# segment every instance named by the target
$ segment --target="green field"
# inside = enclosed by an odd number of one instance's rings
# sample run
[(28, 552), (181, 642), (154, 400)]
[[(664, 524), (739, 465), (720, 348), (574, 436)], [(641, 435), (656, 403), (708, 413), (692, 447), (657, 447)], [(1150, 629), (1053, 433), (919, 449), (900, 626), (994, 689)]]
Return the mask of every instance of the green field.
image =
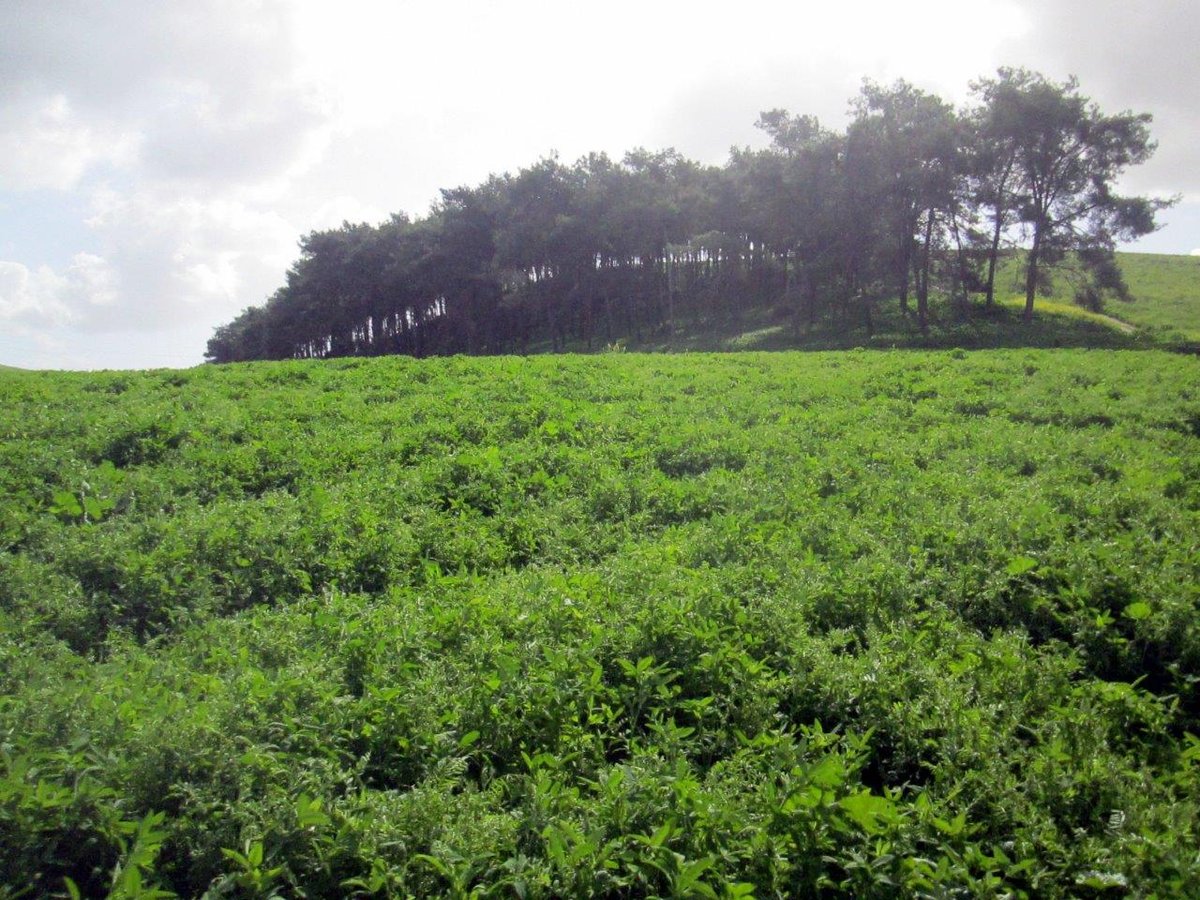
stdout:
[(348, 896), (1053, 897), (1186, 896), (1200, 881), (1200, 359), (1158, 352), (1017, 350), (703, 354), (274, 363), (149, 373), (0, 373), (0, 896), (163, 896)]

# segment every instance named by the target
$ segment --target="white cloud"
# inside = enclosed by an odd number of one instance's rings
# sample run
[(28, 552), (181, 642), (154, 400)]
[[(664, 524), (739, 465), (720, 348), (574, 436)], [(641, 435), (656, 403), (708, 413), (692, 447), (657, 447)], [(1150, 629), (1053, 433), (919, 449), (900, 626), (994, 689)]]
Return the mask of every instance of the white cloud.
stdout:
[(124, 285), (118, 306), (85, 321), (88, 328), (97, 330), (121, 327), (145, 331), (186, 322), (213, 325), (251, 303), (261, 302), (280, 282), (295, 253), (297, 234), (293, 225), (277, 212), (249, 204), (233, 196), (203, 197), (150, 189), (127, 194), (110, 191), (97, 191), (88, 224), (105, 255), (121, 271)]
[(169, 181), (213, 191), (258, 184), (312, 164), (323, 150), (331, 123), (318, 86), (300, 75), (291, 35), (295, 4), (270, 0), (248, 4), (231, 0), (198, 0), (185, 4), (124, 0), (104, 4), (67, 6), (27, 0), (7, 0), (0, 19), (0, 190), (73, 189), (93, 174), (108, 176), (116, 167), (126, 181), (139, 183)]
[(112, 126), (92, 126), (80, 120), (66, 95), (59, 93), (41, 97), (25, 97), (0, 104), (0, 189), (21, 190), (44, 188), (66, 190), (76, 186), (88, 170), (100, 164), (128, 165), (136, 157), (139, 140), (136, 134), (122, 131)]
[(0, 320), (32, 320), (52, 324), (61, 324), (71, 319), (70, 312), (61, 297), (66, 284), (66, 279), (45, 266), (32, 270), (20, 263), (9, 261), (0, 261)]
[(67, 273), (68, 282), (76, 286), (76, 302), (96, 307), (111, 307), (119, 298), (119, 287), (117, 274), (105, 259), (94, 254), (82, 252), (75, 255)]
[(148, 191), (127, 195), (102, 190), (94, 197), (94, 211), (88, 222), (101, 253), (78, 252), (60, 272), (45, 265), (32, 268), (15, 261), (0, 262), (0, 320), (51, 329), (69, 327), (79, 334), (124, 331), (132, 335), (150, 333), (173, 326), (191, 325), (199, 351), (207, 330), (233, 315), (250, 302), (261, 302), (280, 282), (295, 252), (296, 230), (282, 216), (225, 198), (171, 197)]
[[(211, 329), (247, 305), (263, 301), (281, 282), (305, 227), (328, 227), (331, 215), (376, 208), (356, 197), (296, 191), (295, 180), (323, 157), (336, 122), (322, 90), (300, 70), (292, 33), (300, 5), (279, 0), (200, 0), (187, 4), (165, 4), (150, 0), (117, 0), (108, 4), (59, 6), (34, 0), (11, 0), (0, 9), (0, 191), (52, 190), (72, 199), (63, 209), (89, 208), (81, 243), (47, 265), (44, 240), (24, 242), (18, 233), (4, 243), (11, 262), (0, 263), (0, 317), (9, 331), (0, 348), (8, 358), (44, 361), (56, 346), (71, 356), (128, 365), (163, 362), (151, 347), (173, 328), (172, 344), (186, 328), (198, 359)], [(98, 356), (92, 349), (105, 333), (125, 335)], [(25, 245), (34, 259), (21, 259)], [(69, 231), (80, 236), (78, 220)]]
[(0, 261), (0, 320), (31, 325), (61, 326), (77, 322), (86, 315), (90, 308), (111, 306), (117, 298), (116, 274), (105, 259), (90, 253), (77, 253), (62, 274), (45, 265), (32, 269), (18, 262)]

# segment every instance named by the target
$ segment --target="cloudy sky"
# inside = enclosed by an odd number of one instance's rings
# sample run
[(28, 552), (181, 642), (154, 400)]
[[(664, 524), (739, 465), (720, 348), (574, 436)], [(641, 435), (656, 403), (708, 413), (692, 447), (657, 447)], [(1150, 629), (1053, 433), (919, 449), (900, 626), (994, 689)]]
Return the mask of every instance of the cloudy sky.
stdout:
[(901, 77), (960, 104), (969, 100), (968, 82), (1003, 65), (1026, 65), (1058, 80), (1074, 73), (1103, 110), (1151, 112), (1160, 149), (1152, 161), (1127, 175), (1126, 191), (1184, 198), (1163, 217), (1166, 227), (1133, 249), (1177, 253), (1200, 251), (1200, 15), (1184, 0), (925, 0), (865, 2), (624, 2), (385, 2), (278, 0), (5, 0), (0, 6), (0, 364), (42, 368), (182, 367), (198, 364), (212, 329), (277, 289), (304, 233), (350, 221), (380, 221), (396, 210), (423, 215), (442, 187), (477, 183), (493, 172), (513, 171), (555, 151), (567, 162), (587, 152), (672, 147), (703, 162), (723, 163), (731, 146), (762, 144), (753, 126), (759, 111), (781, 106), (840, 127), (864, 76), (886, 83)]

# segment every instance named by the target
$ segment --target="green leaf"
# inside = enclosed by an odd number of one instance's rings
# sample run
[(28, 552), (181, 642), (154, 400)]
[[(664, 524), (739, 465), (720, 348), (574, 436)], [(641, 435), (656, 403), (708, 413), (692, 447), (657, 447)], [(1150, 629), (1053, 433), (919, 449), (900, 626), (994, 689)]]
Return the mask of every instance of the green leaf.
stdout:
[(826, 789), (833, 789), (844, 783), (846, 776), (846, 767), (843, 758), (835, 754), (831, 754), (820, 761), (807, 772), (807, 776), (813, 784)]
[(960, 812), (953, 818), (949, 820), (943, 819), (938, 817), (934, 817), (933, 822), (936, 828), (943, 833), (949, 836), (957, 836), (963, 834), (966, 829), (966, 818), (964, 812)]
[(1135, 620), (1142, 620), (1148, 618), (1153, 612), (1152, 607), (1146, 602), (1139, 601), (1128, 605), (1124, 608), (1123, 613), (1127, 618)]
[(1120, 873), (1116, 873), (1089, 871), (1081, 874), (1075, 881), (1078, 885), (1096, 890), (1106, 890), (1112, 888), (1123, 889), (1129, 886), (1126, 877)]
[(83, 500), (83, 507), (84, 511), (89, 518), (94, 521), (98, 521), (102, 519), (105, 511), (103, 506), (95, 497), (85, 497)]
[(66, 491), (57, 491), (53, 496), (53, 502), (52, 511), (75, 517), (83, 515), (84, 510), (78, 499), (73, 493)]
[(717, 899), (717, 894), (709, 885), (700, 880), (703, 874), (714, 864), (711, 856), (691, 861), (683, 865), (674, 879), (673, 890), (678, 896), (696, 896)]
[(728, 900), (754, 900), (754, 884), (743, 882), (738, 882), (724, 885), (724, 897)]
[(301, 828), (317, 827), (327, 824), (330, 820), (329, 816), (323, 811), (320, 800), (303, 794), (297, 799), (296, 810), (298, 823)]
[(825, 794), (819, 787), (811, 786), (794, 793), (787, 798), (782, 807), (784, 813), (792, 813), (799, 809), (812, 809), (819, 806)]
[(1006, 567), (1006, 574), (1013, 577), (1022, 575), (1036, 568), (1038, 564), (1037, 560), (1031, 557), (1022, 555), (1013, 558)]
[(224, 857), (236, 863), (241, 867), (246, 870), (253, 868), (250, 860), (242, 853), (236, 850), (229, 848), (221, 848), (221, 852)]
[(894, 803), (888, 798), (872, 794), (868, 791), (862, 791), (842, 799), (839, 805), (849, 818), (869, 833), (879, 833), (888, 825), (897, 821), (899, 817)]
[(641, 835), (636, 835), (634, 838), (653, 848), (657, 848), (664, 845), (674, 832), (674, 825), (673, 820), (669, 820), (655, 830), (654, 834), (649, 836)]

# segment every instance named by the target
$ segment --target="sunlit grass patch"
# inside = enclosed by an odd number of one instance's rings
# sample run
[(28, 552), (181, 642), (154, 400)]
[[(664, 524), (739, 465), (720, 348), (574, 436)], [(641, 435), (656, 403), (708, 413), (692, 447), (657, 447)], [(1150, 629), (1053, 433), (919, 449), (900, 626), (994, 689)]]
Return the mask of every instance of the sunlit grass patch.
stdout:
[[(1131, 334), (1136, 330), (1134, 326), (1113, 316), (1088, 310), (1076, 304), (1059, 300), (1037, 297), (1034, 304), (1035, 315), (1039, 314), (1063, 317), (1076, 320), (1089, 322), (1127, 334)], [(997, 300), (1009, 309), (1023, 311), (1026, 303), (1024, 296), (1011, 295)]]

